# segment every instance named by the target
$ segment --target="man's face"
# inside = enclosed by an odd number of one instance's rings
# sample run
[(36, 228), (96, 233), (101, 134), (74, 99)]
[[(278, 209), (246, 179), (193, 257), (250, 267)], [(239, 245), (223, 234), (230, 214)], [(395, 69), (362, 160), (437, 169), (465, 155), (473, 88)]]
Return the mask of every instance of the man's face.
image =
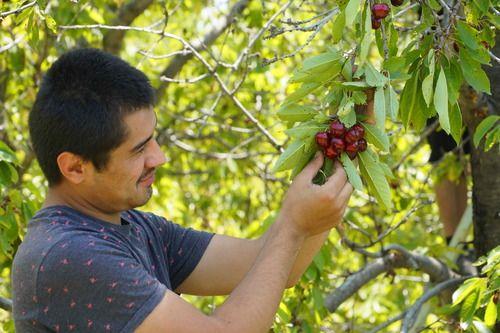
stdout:
[(154, 137), (156, 122), (156, 116), (152, 108), (144, 108), (125, 116), (123, 120), (127, 130), (126, 140), (117, 148), (111, 152), (106, 167), (98, 172), (92, 165), (88, 181), (85, 181), (86, 185), (87, 197), (92, 199), (92, 204), (107, 212), (118, 212), (144, 205), (152, 195), (152, 184), (154, 180), (156, 168), (165, 163), (166, 159)]

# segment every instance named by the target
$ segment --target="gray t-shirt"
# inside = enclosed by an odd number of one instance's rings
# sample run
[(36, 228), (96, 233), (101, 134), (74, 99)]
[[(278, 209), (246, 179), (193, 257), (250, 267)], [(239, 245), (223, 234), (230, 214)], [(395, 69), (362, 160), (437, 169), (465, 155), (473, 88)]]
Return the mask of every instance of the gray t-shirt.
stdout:
[(13, 312), (17, 332), (133, 332), (162, 299), (167, 288), (174, 291), (195, 268), (214, 234), (184, 228), (153, 214), (132, 210), (123, 212), (121, 225), (112, 224), (86, 215), (66, 206), (53, 206), (38, 211), (29, 223), (27, 233), (15, 256), (12, 269), (13, 297)]

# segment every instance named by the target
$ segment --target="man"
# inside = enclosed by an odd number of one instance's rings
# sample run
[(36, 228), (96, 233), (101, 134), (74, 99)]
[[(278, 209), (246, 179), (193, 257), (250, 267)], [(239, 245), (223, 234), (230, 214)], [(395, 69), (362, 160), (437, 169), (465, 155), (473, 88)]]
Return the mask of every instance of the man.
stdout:
[[(159, 216), (133, 209), (146, 203), (151, 196), (155, 170), (166, 161), (154, 136), (156, 117), (152, 109), (154, 93), (145, 75), (118, 58), (95, 49), (82, 49), (69, 52), (56, 61), (45, 76), (29, 119), (31, 139), (40, 165), (49, 183), (48, 193), (42, 208), (29, 223), (27, 234), (16, 255), (13, 265), (13, 305), (15, 324), (18, 332), (223, 332), (266, 332), (271, 326), (284, 289), (295, 284), (320, 248), (330, 229), (340, 223), (352, 190), (341, 167), (337, 163), (337, 170), (323, 186), (313, 185), (311, 181), (323, 163), (323, 157), (320, 153), (296, 178), (289, 188), (275, 222), (260, 239), (247, 240), (185, 229)], [(180, 297), (180, 293), (200, 295), (229, 295), (226, 301), (210, 315), (205, 315)]]

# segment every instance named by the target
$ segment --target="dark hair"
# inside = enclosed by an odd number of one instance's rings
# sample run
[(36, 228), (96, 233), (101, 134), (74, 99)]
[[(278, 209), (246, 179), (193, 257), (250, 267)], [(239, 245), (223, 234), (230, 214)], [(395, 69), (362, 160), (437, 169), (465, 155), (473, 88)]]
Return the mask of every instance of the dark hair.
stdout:
[(29, 117), (29, 127), (33, 148), (43, 172), (47, 178), (50, 186), (58, 184), (62, 178), (57, 162), (58, 155), (65, 151), (74, 153), (91, 162), (99, 171), (106, 166), (110, 152), (125, 140), (127, 133), (123, 121), (124, 115), (154, 104), (154, 91), (144, 73), (134, 68), (120, 58), (96, 49), (77, 49), (64, 54), (54, 63), (44, 77)]

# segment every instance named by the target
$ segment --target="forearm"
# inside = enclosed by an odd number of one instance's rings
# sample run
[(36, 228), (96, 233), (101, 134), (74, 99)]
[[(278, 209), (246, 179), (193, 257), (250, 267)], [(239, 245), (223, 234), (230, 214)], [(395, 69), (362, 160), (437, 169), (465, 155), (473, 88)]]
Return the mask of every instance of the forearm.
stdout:
[[(325, 231), (323, 233), (306, 238), (301, 248), (300, 249), (289, 276), (287, 283), (287, 287), (290, 287), (296, 284), (307, 268), (310, 264), (316, 254), (320, 249), (329, 235), (330, 231)], [(258, 240), (261, 247), (263, 246), (268, 236), (273, 229), (277, 227), (276, 223), (272, 225)]]
[(269, 232), (253, 266), (240, 283), (229, 296), (222, 306), (214, 311), (213, 316), (222, 321), (229, 332), (267, 332), (272, 324), (284, 290), (298, 253), (304, 241), (304, 237), (278, 222)]

